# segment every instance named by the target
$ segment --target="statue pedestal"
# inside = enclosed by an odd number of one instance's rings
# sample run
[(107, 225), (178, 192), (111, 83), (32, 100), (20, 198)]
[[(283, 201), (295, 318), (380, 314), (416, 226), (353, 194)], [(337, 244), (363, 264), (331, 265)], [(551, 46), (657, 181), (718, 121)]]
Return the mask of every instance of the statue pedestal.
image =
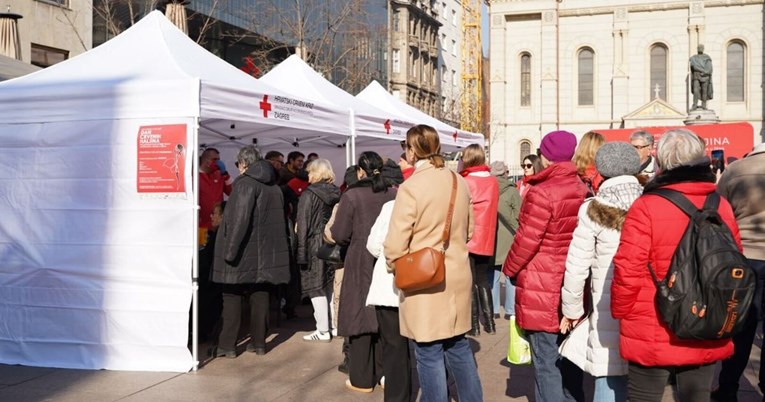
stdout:
[(712, 124), (715, 124), (720, 122), (719, 118), (713, 110), (709, 109), (697, 109), (689, 112), (688, 116), (684, 122), (687, 125)]

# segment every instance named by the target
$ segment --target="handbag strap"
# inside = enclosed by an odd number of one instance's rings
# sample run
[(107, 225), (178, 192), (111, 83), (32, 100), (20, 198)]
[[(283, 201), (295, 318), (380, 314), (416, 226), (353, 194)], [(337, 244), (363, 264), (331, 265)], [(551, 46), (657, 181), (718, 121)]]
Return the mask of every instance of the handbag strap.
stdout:
[(456, 174), (450, 171), (452, 176), (452, 190), (451, 194), (449, 207), (446, 219), (444, 230), (442, 237), (443, 247), (444, 251), (448, 250), (450, 235), (450, 231), (454, 210), (456, 198), (457, 188), (457, 181)]

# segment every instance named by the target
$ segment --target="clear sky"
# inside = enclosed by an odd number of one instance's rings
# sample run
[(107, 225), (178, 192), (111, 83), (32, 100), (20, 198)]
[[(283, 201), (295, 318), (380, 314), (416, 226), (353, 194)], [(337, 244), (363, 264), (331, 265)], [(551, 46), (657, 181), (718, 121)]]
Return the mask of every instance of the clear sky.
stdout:
[(488, 7), (483, 1), (482, 3), (481, 24), (482, 28), (481, 35), (481, 40), (483, 49), (483, 53), (484, 57), (488, 57), (489, 41), (489, 26)]

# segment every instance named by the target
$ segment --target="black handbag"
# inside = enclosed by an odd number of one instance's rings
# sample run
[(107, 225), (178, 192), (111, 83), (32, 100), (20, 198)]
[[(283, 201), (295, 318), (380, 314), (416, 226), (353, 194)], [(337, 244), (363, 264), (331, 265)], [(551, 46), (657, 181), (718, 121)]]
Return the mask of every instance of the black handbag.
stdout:
[(316, 257), (322, 260), (332, 263), (338, 264), (342, 264), (345, 258), (346, 251), (347, 247), (334, 244), (324, 243), (317, 249)]

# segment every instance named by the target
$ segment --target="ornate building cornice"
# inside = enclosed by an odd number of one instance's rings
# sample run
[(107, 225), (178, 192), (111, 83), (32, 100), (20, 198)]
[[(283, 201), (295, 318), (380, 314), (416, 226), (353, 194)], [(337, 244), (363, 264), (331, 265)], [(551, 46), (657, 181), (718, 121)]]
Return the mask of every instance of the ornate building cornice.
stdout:
[[(635, 5), (618, 5), (599, 7), (593, 7), (574, 9), (559, 8), (559, 17), (611, 14), (615, 12), (618, 8), (625, 8), (630, 12), (640, 12), (663, 11), (683, 9), (688, 9), (691, 5), (687, 2), (658, 2), (653, 4)], [(764, 0), (707, 0), (703, 2), (704, 8), (753, 5), (762, 5)], [(530, 2), (533, 0), (491, 0), (489, 4), (501, 4)], [(532, 11), (529, 9), (528, 13), (544, 11), (540, 9)]]

